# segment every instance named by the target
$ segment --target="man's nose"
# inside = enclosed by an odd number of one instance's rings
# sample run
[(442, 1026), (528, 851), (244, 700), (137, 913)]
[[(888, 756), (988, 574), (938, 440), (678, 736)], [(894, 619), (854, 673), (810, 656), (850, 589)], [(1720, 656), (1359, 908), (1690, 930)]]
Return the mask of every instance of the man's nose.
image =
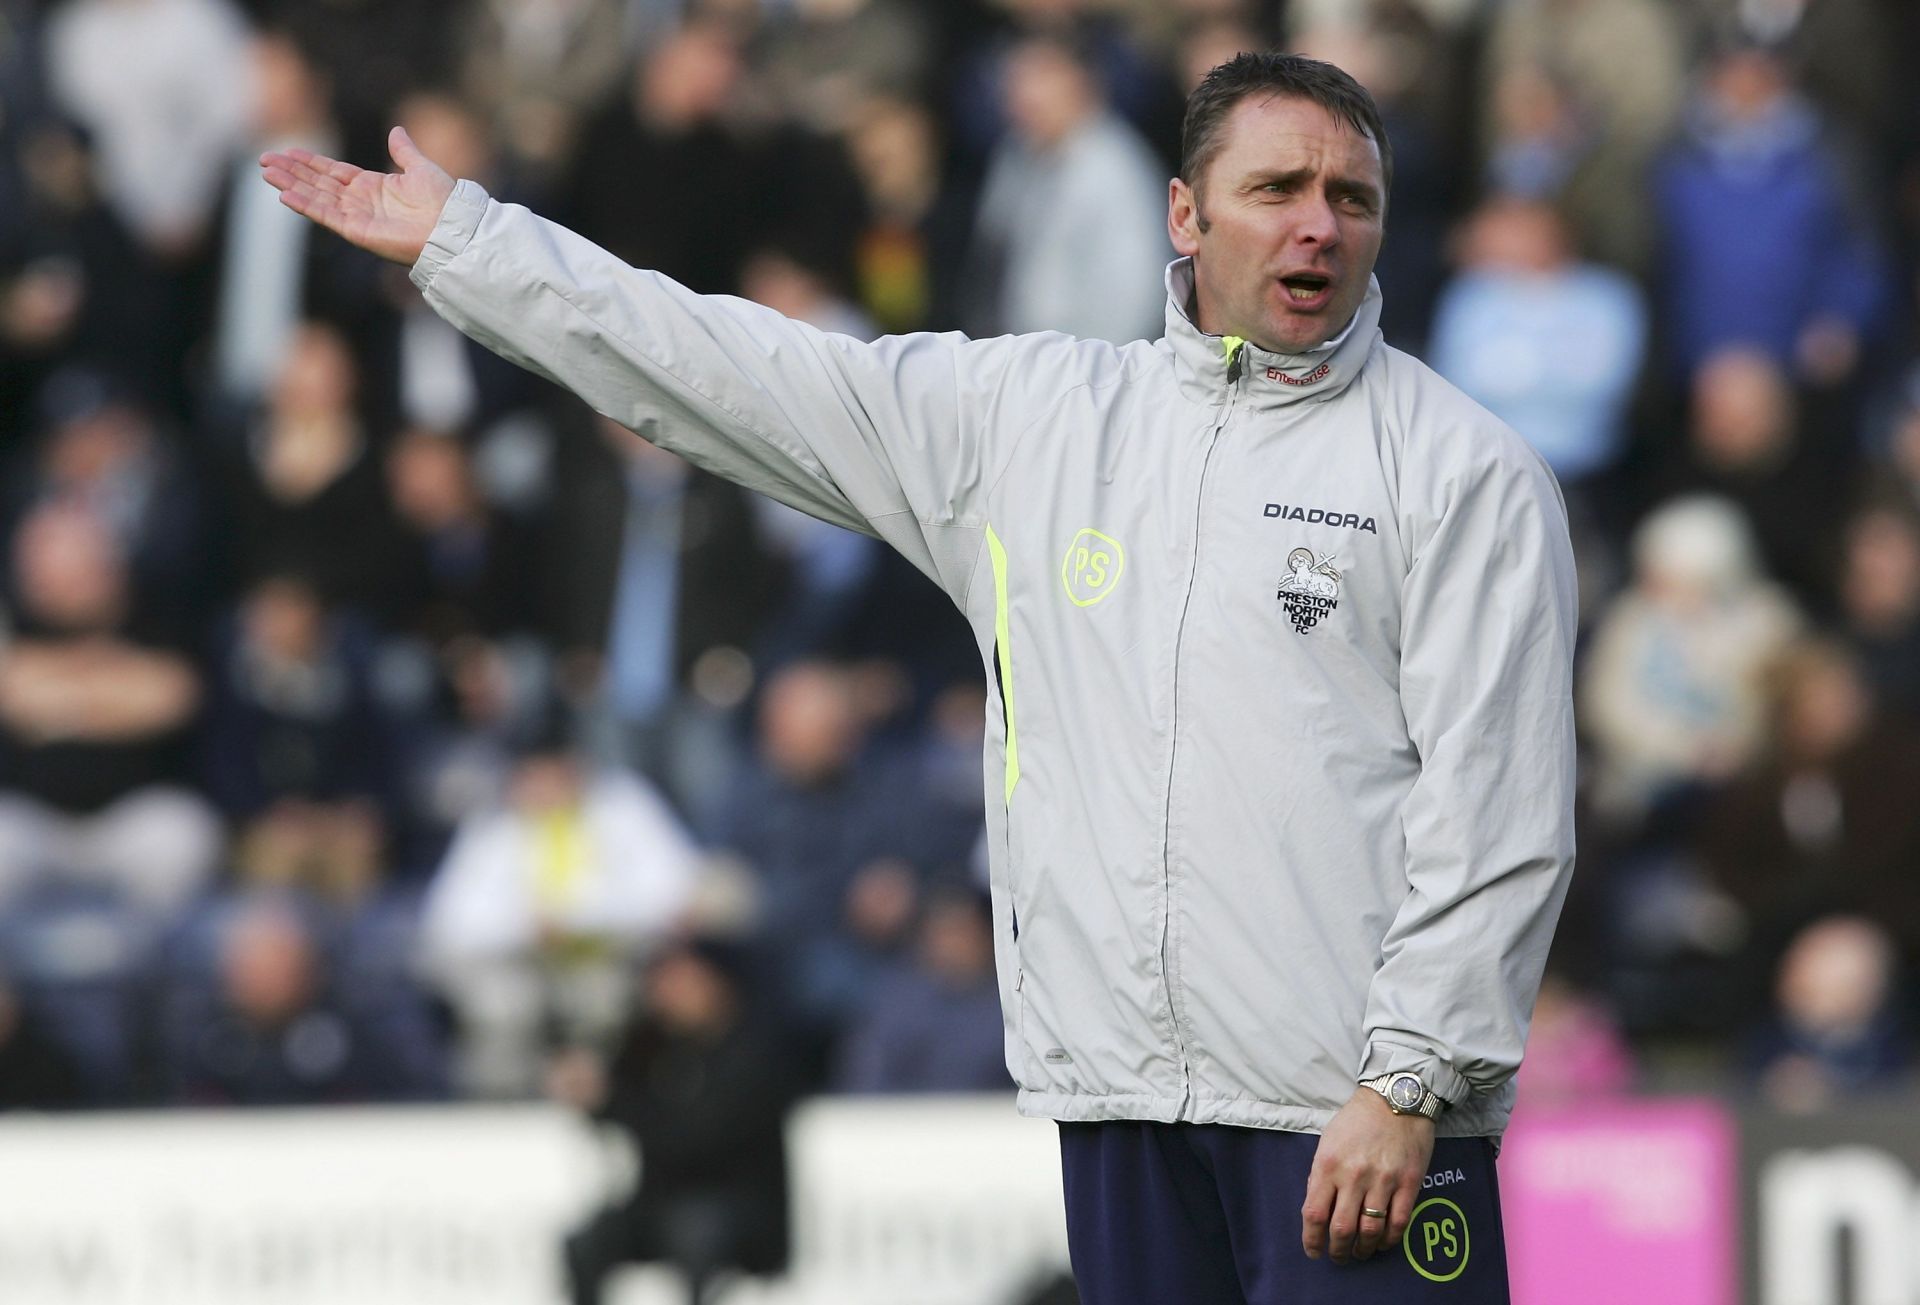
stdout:
[(1340, 234), (1336, 212), (1324, 194), (1315, 193), (1304, 198), (1303, 202), (1296, 210), (1298, 224), (1295, 231), (1296, 238), (1302, 242), (1329, 248), (1339, 244)]

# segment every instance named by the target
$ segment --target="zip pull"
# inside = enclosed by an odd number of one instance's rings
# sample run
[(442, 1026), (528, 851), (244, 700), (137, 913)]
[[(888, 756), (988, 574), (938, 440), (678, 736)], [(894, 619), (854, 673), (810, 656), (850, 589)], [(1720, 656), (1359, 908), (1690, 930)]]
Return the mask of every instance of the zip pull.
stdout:
[(1231, 386), (1237, 383), (1241, 373), (1241, 357), (1246, 341), (1242, 336), (1223, 336), (1223, 346), (1227, 363), (1227, 383)]

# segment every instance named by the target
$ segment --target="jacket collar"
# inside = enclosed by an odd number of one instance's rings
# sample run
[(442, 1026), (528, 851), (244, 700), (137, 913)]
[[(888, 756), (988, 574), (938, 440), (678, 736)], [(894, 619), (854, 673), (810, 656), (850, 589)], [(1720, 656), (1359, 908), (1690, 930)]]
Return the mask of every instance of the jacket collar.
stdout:
[(1260, 409), (1275, 408), (1298, 402), (1328, 398), (1342, 391), (1361, 370), (1379, 338), (1381, 294), (1377, 279), (1370, 278), (1367, 294), (1345, 329), (1329, 341), (1299, 354), (1275, 354), (1249, 342), (1202, 332), (1187, 314), (1195, 286), (1191, 258), (1180, 258), (1166, 269), (1165, 346), (1171, 352), (1182, 393), (1205, 405), (1225, 402), (1233, 376), (1243, 388), (1240, 403)]

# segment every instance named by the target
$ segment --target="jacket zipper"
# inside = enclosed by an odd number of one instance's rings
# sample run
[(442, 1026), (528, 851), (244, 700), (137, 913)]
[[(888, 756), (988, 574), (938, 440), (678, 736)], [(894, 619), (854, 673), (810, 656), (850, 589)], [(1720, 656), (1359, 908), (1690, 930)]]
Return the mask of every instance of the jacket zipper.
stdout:
[(1187, 1117), (1193, 1097), (1187, 1046), (1182, 1029), (1182, 1013), (1171, 960), (1171, 934), (1174, 910), (1172, 898), (1172, 814), (1178, 747), (1180, 669), (1185, 626), (1197, 575), (1207, 480), (1213, 453), (1219, 438), (1232, 417), (1239, 386), (1240, 362), (1237, 349), (1229, 363), (1227, 404), (1221, 416), (1209, 434), (1197, 488), (1193, 544), (1187, 580), (1176, 628), (1172, 676), (1171, 711), (1166, 803), (1163, 815), (1163, 924), (1161, 946), (1162, 975), (1166, 984), (1175, 1045), (1181, 1069), (1182, 1097), (1175, 1117), (1176, 1122)]

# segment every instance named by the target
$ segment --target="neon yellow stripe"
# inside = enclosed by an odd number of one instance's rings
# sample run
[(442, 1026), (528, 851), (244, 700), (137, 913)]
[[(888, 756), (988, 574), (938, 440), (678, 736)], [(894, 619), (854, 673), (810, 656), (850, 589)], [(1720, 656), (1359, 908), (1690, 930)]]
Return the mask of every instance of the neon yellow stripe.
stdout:
[(1238, 352), (1246, 345), (1246, 338), (1230, 335), (1222, 338), (1225, 357), (1228, 366), (1232, 365)]
[(1001, 542), (989, 524), (984, 532), (994, 572), (995, 592), (995, 632), (1006, 729), (1005, 752), (1005, 802), (1009, 804), (1019, 778), (1019, 769), (1015, 723), (1014, 693), (1010, 638), (1006, 555)]

